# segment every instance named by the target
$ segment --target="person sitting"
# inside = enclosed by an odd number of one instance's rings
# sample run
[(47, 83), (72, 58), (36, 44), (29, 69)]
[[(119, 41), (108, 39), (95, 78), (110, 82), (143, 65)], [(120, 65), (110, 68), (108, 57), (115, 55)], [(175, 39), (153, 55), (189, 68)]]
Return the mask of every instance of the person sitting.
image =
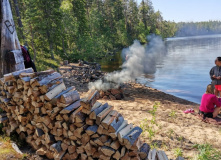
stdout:
[(26, 46), (24, 46), (20, 45), (24, 59), (24, 62), (25, 68), (33, 68), (34, 72), (37, 72), (36, 66), (35, 65), (31, 58), (31, 57), (28, 50)]
[(221, 57), (217, 57), (215, 61), (215, 65), (210, 71), (210, 75), (212, 82), (211, 84), (215, 86), (214, 92), (216, 96), (221, 96)]
[(216, 118), (219, 113), (221, 109), (221, 104), (216, 96), (217, 95), (214, 95), (212, 90), (212, 86), (210, 83), (207, 87), (205, 95), (204, 93), (201, 100), (201, 104), (199, 108), (199, 114), (204, 116), (202, 117), (205, 119), (206, 117), (210, 118)]

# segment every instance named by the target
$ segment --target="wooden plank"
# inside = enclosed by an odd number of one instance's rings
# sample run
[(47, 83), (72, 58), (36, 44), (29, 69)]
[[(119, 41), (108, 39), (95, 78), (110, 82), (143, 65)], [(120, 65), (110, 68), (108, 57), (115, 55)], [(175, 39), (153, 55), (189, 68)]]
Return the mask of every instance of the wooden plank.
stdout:
[(76, 109), (80, 107), (80, 100), (79, 100), (75, 102), (70, 105), (62, 110), (60, 113), (63, 114), (68, 114), (75, 110)]
[(142, 129), (139, 127), (134, 127), (127, 135), (123, 137), (124, 143), (126, 144), (126, 148), (129, 149), (130, 149), (135, 142), (142, 132)]
[(108, 104), (108, 107), (98, 114), (96, 118), (96, 123), (98, 126), (101, 122), (108, 114), (109, 113), (113, 110), (114, 107), (113, 106), (109, 106)]
[(46, 100), (50, 100), (60, 93), (61, 92), (66, 89), (65, 85), (66, 84), (62, 83), (58, 85), (53, 89), (46, 94), (45, 97)]

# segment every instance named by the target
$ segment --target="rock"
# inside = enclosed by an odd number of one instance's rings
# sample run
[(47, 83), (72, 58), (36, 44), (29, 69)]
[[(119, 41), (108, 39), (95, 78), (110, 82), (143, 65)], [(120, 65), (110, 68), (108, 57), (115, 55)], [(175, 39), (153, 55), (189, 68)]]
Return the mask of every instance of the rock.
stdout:
[(105, 100), (109, 99), (108, 96), (104, 96), (103, 99)]
[(116, 95), (121, 93), (119, 89), (111, 89), (111, 94)]
[(116, 100), (115, 96), (111, 95), (109, 95), (110, 99), (112, 100)]
[(106, 90), (105, 95), (109, 96), (111, 94), (108, 90), (107, 92)]
[(121, 100), (123, 97), (122, 98), (121, 94), (116, 94), (118, 95), (115, 95), (116, 100)]

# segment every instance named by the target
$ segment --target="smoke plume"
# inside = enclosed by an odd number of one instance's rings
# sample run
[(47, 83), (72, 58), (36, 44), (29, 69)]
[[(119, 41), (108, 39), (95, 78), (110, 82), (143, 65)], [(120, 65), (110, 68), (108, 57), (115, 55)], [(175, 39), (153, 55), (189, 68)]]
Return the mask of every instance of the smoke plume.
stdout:
[(139, 41), (135, 40), (133, 44), (129, 47), (122, 50), (122, 58), (126, 60), (124, 62), (122, 65), (122, 70), (120, 71), (115, 71), (107, 74), (102, 80), (98, 80), (94, 82), (90, 82), (89, 85), (89, 89), (107, 90), (111, 88), (118, 88), (120, 84), (126, 82), (136, 80), (134, 79), (144, 74), (152, 74), (156, 72), (156, 66), (162, 59), (164, 55), (165, 51), (165, 47), (164, 43), (161, 38), (161, 37), (153, 35), (147, 37), (149, 43), (146, 45), (141, 45)]

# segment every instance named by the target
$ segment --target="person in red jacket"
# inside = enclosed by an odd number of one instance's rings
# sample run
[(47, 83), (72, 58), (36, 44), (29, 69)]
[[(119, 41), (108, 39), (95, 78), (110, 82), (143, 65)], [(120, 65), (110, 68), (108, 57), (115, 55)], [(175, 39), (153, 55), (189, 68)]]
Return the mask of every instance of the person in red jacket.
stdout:
[(201, 100), (201, 104), (199, 108), (199, 114), (202, 114), (204, 119), (207, 117), (209, 118), (213, 118), (217, 117), (217, 116), (219, 113), (221, 109), (221, 103), (217, 97), (213, 93), (212, 89), (212, 85), (210, 83), (207, 87), (206, 93), (204, 94), (203, 95)]
[(23, 55), (25, 68), (33, 68), (34, 72), (37, 72), (36, 67), (33, 61), (32, 60), (28, 50), (26, 46), (24, 46), (20, 45), (22, 52)]

